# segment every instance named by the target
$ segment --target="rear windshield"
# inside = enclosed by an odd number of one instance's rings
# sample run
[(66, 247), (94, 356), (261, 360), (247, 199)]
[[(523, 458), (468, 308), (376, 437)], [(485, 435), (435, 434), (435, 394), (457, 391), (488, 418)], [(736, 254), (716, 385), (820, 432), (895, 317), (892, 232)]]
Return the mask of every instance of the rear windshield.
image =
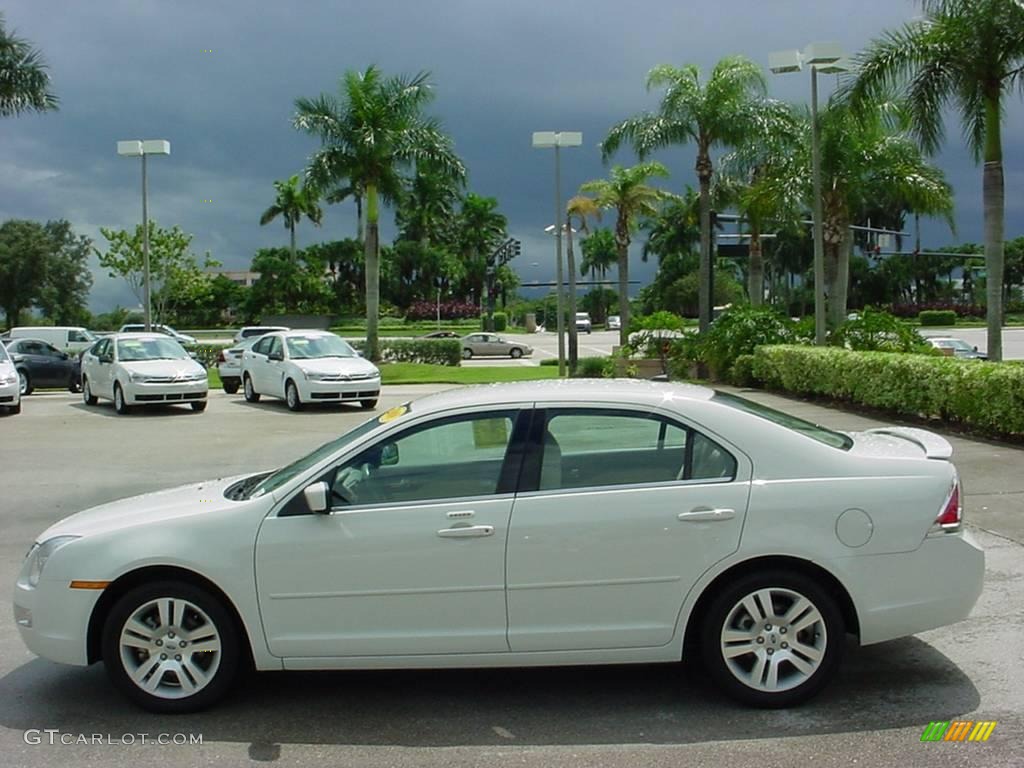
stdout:
[(772, 422), (788, 429), (798, 432), (827, 445), (843, 450), (849, 450), (853, 445), (853, 440), (848, 436), (813, 423), (790, 415), (739, 396), (717, 391), (711, 401), (735, 408)]

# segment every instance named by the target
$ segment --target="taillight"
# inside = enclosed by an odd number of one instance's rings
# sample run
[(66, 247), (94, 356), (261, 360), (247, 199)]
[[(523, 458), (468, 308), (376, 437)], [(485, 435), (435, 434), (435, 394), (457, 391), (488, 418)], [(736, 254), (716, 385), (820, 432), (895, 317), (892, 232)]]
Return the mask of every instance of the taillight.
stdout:
[(946, 531), (953, 531), (957, 530), (961, 527), (962, 517), (961, 490), (959, 479), (954, 484), (949, 496), (942, 509), (937, 517), (935, 522), (938, 527)]
[(226, 362), (225, 356), (223, 350), (218, 353), (217, 360), (218, 363), (222, 363)]

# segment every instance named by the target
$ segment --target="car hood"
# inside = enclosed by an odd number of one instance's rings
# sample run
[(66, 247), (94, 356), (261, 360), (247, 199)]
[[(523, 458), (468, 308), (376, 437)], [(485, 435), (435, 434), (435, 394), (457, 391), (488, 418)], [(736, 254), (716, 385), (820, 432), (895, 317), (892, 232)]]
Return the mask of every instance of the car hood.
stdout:
[(119, 363), (127, 372), (152, 376), (171, 377), (193, 374), (201, 374), (205, 373), (201, 365), (191, 359), (178, 359), (174, 360), (158, 360), (124, 361)]
[(251, 474), (243, 475), (206, 481), (131, 497), (96, 506), (72, 515), (54, 524), (40, 535), (37, 540), (41, 542), (53, 537), (66, 535), (89, 536), (132, 527), (196, 515), (210, 514), (239, 503), (228, 501), (222, 494), (227, 487), (238, 480)]
[(365, 375), (375, 373), (379, 370), (370, 362), (362, 358), (317, 358), (292, 360), (295, 365), (306, 372), (324, 374)]

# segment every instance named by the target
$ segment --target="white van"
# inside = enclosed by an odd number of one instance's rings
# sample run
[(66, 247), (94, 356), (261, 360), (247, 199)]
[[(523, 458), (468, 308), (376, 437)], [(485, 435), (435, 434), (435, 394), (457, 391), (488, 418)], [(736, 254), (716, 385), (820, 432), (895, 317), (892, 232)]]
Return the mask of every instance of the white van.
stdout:
[(64, 352), (78, 352), (88, 347), (96, 341), (98, 337), (83, 327), (52, 326), (28, 326), (11, 328), (9, 339), (30, 338), (46, 341)]

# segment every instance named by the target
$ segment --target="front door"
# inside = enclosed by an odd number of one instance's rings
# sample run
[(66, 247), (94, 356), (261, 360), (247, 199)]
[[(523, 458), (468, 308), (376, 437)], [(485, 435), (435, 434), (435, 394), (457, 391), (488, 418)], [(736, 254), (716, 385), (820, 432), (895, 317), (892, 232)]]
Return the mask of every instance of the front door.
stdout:
[(555, 651), (663, 646), (671, 641), (682, 602), (688, 590), (708, 567), (737, 549), (749, 493), (750, 463), (738, 452), (733, 453), (689, 426), (657, 414), (620, 408), (567, 407), (538, 412), (546, 427), (536, 431), (532, 450), (543, 450), (532, 479), (524, 469), (524, 480), (537, 490), (519, 493), (513, 511), (507, 558), (509, 640), (511, 651)]
[(298, 658), (506, 652), (505, 547), (520, 452), (509, 448), (526, 438), (519, 411), (493, 408), (469, 414), (439, 418), (410, 427), (333, 466), (320, 476), (331, 487), (331, 514), (309, 514), (300, 491), (261, 526), (256, 547), (256, 569), (261, 612), (269, 648), (276, 656)]

